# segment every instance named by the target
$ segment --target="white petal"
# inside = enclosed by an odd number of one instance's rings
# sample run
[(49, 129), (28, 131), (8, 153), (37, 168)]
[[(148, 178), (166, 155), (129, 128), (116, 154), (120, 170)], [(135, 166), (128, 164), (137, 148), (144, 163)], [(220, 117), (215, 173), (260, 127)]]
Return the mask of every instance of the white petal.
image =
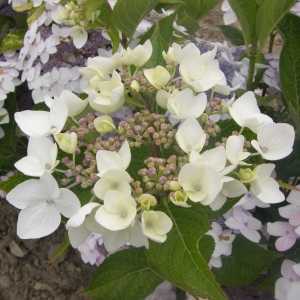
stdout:
[(43, 165), (42, 164), (40, 160), (39, 160), (35, 157), (29, 156), (27, 156), (17, 161), (15, 164), (16, 169), (28, 176), (38, 177), (42, 176), (45, 172), (45, 166)]
[(48, 135), (50, 134), (51, 125), (50, 122), (50, 116), (49, 112), (41, 111), (35, 111), (25, 110), (27, 111), (17, 112), (15, 114), (15, 118), (16, 122), (22, 131), (29, 136), (38, 137)]
[(299, 189), (299, 190), (292, 190), (289, 194), (287, 198), (287, 201), (292, 204), (297, 205), (299, 205), (300, 207), (300, 190), (299, 192), (300, 188), (300, 185), (298, 185), (295, 187)]
[(44, 189), (43, 193), (45, 198), (46, 197), (49, 199), (54, 199), (58, 197), (60, 192), (59, 191), (59, 187), (55, 179), (51, 174), (47, 173), (45, 173), (40, 179), (41, 184), (43, 184)]
[(60, 194), (58, 198), (54, 199), (57, 210), (64, 216), (68, 218), (72, 217), (75, 213), (77, 213), (80, 207), (80, 202), (78, 198), (75, 193), (74, 193), (70, 190), (65, 188), (61, 188), (60, 190)]
[(76, 214), (75, 214), (70, 218), (66, 224), (66, 228), (68, 229), (72, 227), (77, 227), (81, 226), (84, 222), (86, 218), (94, 209), (95, 208), (99, 206), (99, 203), (91, 202), (83, 206), (78, 210)]
[(74, 46), (78, 49), (82, 48), (85, 44), (86, 43), (88, 38), (88, 34), (84, 28), (78, 26), (74, 26), (76, 27), (73, 27), (71, 32), (71, 36), (73, 40)]
[(59, 97), (61, 99), (60, 100), (64, 101), (68, 109), (68, 115), (73, 117), (83, 112), (86, 107), (88, 104), (88, 103), (87, 99), (83, 100), (69, 90), (64, 90)]
[(239, 197), (248, 192), (245, 186), (239, 181), (235, 179), (234, 180), (227, 182), (226, 181), (223, 185), (222, 193), (227, 197), (230, 198), (234, 198)]
[(66, 105), (63, 101), (56, 100), (53, 104), (50, 109), (50, 113), (51, 131), (53, 133), (58, 133), (62, 131), (62, 129), (63, 129), (68, 117), (68, 109)]
[(206, 139), (206, 135), (205, 133), (196, 119), (188, 118), (190, 119), (186, 119), (183, 123), (181, 123), (176, 133), (176, 140), (178, 144), (183, 151), (187, 153), (191, 153), (193, 151), (200, 152), (205, 144)]
[(144, 211), (142, 215), (142, 225), (143, 233), (150, 239), (156, 242), (162, 243), (166, 241), (167, 237), (167, 233), (172, 229), (173, 224), (171, 219), (164, 212), (158, 211)]
[(44, 237), (49, 235), (55, 231), (59, 226), (61, 221), (61, 217), (54, 205), (49, 205), (45, 202), (32, 206), (26, 208), (22, 210), (19, 214), (17, 224), (17, 235), (22, 239), (34, 239)]
[(127, 140), (125, 140), (122, 145), (118, 153), (121, 159), (123, 165), (123, 169), (126, 170), (129, 166), (131, 159), (131, 153), (129, 144)]
[(245, 140), (244, 136), (240, 135), (237, 136), (233, 135), (228, 138), (226, 142), (226, 152), (227, 158), (230, 162), (231, 164), (235, 165), (239, 164), (239, 162), (245, 159), (251, 154), (247, 152), (243, 152), (244, 144)]
[(40, 201), (44, 201), (44, 188), (40, 181), (40, 180), (35, 179), (31, 179), (19, 184), (12, 190), (8, 193), (6, 198), (9, 203), (19, 209), (23, 209)]
[(84, 226), (81, 226), (73, 228), (74, 227), (72, 227), (68, 229), (68, 234), (69, 240), (73, 248), (77, 248), (81, 245), (83, 244), (90, 234), (90, 233)]
[(111, 170), (123, 170), (123, 162), (119, 154), (115, 152), (111, 151), (103, 150), (99, 150), (96, 155), (97, 167), (100, 176)]

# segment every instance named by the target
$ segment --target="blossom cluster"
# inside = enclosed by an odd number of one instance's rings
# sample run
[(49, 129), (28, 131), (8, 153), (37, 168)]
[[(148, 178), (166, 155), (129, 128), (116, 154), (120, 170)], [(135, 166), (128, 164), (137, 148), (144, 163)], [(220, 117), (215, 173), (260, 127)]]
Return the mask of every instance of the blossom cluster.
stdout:
[[(21, 130), (28, 138), (27, 155), (15, 163), (16, 169), (27, 176), (34, 177), (16, 186), (7, 196), (7, 201), (21, 210), (18, 217), (17, 234), (22, 239), (40, 238), (53, 233), (64, 218), (71, 245), (80, 251), (84, 260), (98, 265), (108, 254), (128, 246), (149, 246), (149, 240), (158, 243), (165, 243), (173, 226), (173, 219), (161, 208), (163, 203), (192, 210), (195, 205), (209, 206), (213, 210), (218, 210), (231, 201), (238, 203), (223, 216), (222, 220), (213, 223), (209, 233), (215, 241), (215, 249), (210, 262), (211, 267), (222, 267), (221, 256), (230, 256), (235, 235), (240, 233), (253, 242), (259, 242), (262, 223), (251, 214), (254, 208), (283, 202), (285, 197), (274, 177), (275, 162), (292, 153), (295, 134), (293, 127), (285, 123), (277, 123), (259, 109), (254, 92), (247, 92), (238, 97), (232, 96), (234, 88), (229, 83), (216, 57), (217, 48), (202, 53), (192, 42), (182, 47), (175, 43), (163, 54), (165, 65), (148, 66), (153, 51), (151, 42), (147, 41), (142, 45), (120, 50), (110, 56), (99, 56), (88, 58), (86, 65), (80, 69), (84, 93), (79, 96), (69, 90), (64, 90), (59, 96), (46, 98), (47, 111), (27, 110), (15, 113), (15, 120)], [(222, 120), (231, 120), (235, 127), (232, 132), (222, 133)], [(137, 164), (137, 155), (145, 152), (142, 161)]]

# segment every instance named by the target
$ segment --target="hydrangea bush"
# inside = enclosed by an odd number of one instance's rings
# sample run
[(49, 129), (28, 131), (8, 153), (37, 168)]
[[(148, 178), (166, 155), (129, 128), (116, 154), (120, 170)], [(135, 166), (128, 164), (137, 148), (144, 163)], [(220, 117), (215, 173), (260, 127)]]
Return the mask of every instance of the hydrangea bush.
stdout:
[[(3, 171), (14, 168), (16, 172), (3, 177), (0, 187), (6, 193), (6, 200), (18, 209), (17, 234), (20, 239), (35, 239), (49, 236), (62, 225), (68, 233), (66, 243), (80, 252), (83, 262), (99, 266), (86, 294), (95, 299), (145, 299), (159, 285), (157, 297), (180, 297), (217, 300), (228, 299), (222, 287), (246, 286), (261, 278), (260, 289), (274, 289), (276, 300), (297, 300), (300, 292), (299, 250), (300, 224), (300, 202), (298, 133), (300, 114), (300, 58), (297, 50), (300, 39), (300, 20), (297, 14), (297, 1), (224, 1), (221, 8), (224, 12), (224, 24), (219, 28), (233, 45), (208, 42), (194, 37), (198, 22), (218, 1), (86, 1), (11, 1), (15, 11), (26, 11), (29, 17), (21, 46), (12, 37), (19, 29), (8, 31), (1, 45), (5, 50), (1, 58), (0, 124), (4, 124), (1, 155), (11, 154), (13, 167), (7, 162), (1, 164)], [(28, 84), (35, 105), (25, 108), (11, 92), (24, 81)], [(285, 40), (280, 59), (271, 54), (278, 31)], [(165, 280), (176, 286), (176, 292), (168, 285)], [(228, 25), (239, 21), (239, 27)]]

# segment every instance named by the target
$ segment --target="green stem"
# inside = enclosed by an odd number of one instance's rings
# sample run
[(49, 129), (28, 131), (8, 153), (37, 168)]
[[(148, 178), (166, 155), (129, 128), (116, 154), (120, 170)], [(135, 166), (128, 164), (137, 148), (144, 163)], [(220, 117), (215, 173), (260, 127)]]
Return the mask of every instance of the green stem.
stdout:
[(254, 81), (255, 71), (255, 67), (257, 52), (257, 41), (255, 41), (251, 47), (249, 53), (249, 61), (250, 59), (249, 66), (247, 84), (247, 89), (249, 90), (253, 90), (254, 88)]

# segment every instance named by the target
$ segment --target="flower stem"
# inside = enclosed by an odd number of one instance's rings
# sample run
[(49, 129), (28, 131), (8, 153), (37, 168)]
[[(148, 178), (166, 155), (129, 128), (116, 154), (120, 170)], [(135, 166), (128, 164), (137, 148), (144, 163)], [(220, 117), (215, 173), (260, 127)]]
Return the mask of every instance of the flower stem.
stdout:
[(254, 88), (254, 81), (255, 71), (255, 67), (257, 52), (257, 41), (254, 41), (254, 42), (249, 51), (249, 67), (248, 71), (247, 88), (249, 90), (253, 90)]

